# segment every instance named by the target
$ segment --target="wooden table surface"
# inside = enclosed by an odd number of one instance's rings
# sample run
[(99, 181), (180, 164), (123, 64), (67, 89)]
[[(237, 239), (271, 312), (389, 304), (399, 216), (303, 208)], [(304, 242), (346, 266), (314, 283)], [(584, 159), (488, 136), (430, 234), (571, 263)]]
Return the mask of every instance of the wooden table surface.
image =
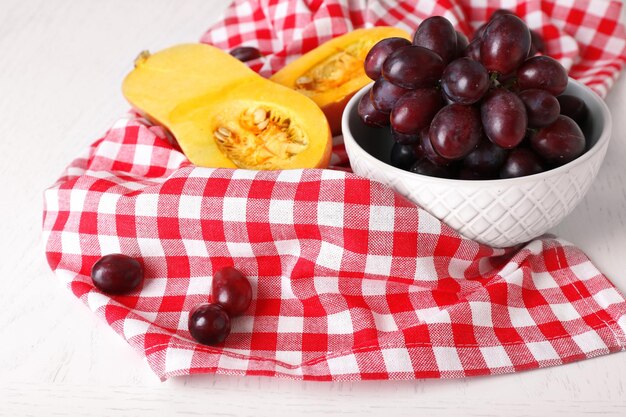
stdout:
[[(45, 262), (41, 241), (42, 191), (54, 181), (66, 165), (129, 108), (120, 92), (120, 83), (138, 52), (144, 49), (156, 50), (183, 41), (195, 41), (229, 3), (215, 0), (124, 0), (88, 1), (0, 0), (0, 152), (0, 260), (0, 416), (78, 415), (82, 416), (261, 415), (285, 416), (300, 415), (366, 415), (527, 416), (626, 415), (626, 354), (620, 353), (568, 365), (510, 375), (452, 380), (423, 380), (400, 382), (351, 382), (331, 383), (299, 382), (261, 377), (193, 376), (160, 382), (141, 358), (126, 343), (59, 284)], [(553, 232), (579, 245), (623, 293), (626, 288), (626, 76), (621, 77), (607, 99), (614, 118), (613, 136), (606, 159), (588, 196)]]

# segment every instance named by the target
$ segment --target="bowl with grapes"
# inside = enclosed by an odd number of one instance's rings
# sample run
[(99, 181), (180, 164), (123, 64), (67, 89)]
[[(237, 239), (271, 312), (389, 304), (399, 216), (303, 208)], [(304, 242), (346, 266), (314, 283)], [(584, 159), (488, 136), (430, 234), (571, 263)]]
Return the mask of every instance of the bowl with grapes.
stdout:
[[(576, 121), (585, 137), (585, 151), (571, 161), (557, 166), (541, 160), (541, 172), (513, 176), (500, 174), (476, 175), (468, 171), (463, 161), (456, 161), (446, 166), (436, 166), (433, 172), (431, 158), (424, 157), (424, 149), (420, 144), (428, 134), (421, 135), (416, 144), (400, 146), (390, 127), (370, 127), (363, 122), (358, 109), (361, 99), (371, 91), (371, 85), (364, 87), (350, 100), (343, 114), (342, 123), (343, 138), (352, 169), (356, 174), (385, 184), (424, 209), (468, 238), (493, 247), (509, 247), (526, 242), (543, 234), (556, 225), (571, 212), (582, 199), (591, 186), (603, 161), (611, 134), (611, 115), (604, 101), (585, 85), (570, 78), (562, 97), (574, 97), (585, 104), (585, 115)], [(531, 145), (522, 143), (517, 149), (508, 149), (495, 156), (489, 152), (482, 152), (482, 163), (490, 164), (489, 158), (505, 158), (507, 163), (517, 157), (517, 169), (531, 163), (524, 159), (526, 153), (530, 153)], [(403, 154), (397, 149), (405, 149), (416, 148), (414, 159), (403, 166)], [(562, 113), (568, 103), (560, 100)]]

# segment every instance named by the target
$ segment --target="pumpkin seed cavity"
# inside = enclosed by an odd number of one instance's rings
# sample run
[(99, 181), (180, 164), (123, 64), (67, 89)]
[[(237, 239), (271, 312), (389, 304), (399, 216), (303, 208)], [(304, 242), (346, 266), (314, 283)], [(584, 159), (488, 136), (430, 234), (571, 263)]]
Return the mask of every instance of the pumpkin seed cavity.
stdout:
[(249, 169), (275, 169), (279, 167), (285, 162), (293, 158), (308, 147), (308, 139), (300, 127), (289, 117), (278, 110), (261, 106), (247, 109), (241, 113), (238, 119), (234, 120), (222, 121), (214, 131), (213, 135), (219, 149), (240, 168)]
[(362, 40), (349, 45), (344, 49), (339, 51), (313, 67), (309, 71), (298, 78), (295, 82), (296, 89), (304, 93), (309, 92), (321, 93), (339, 87), (352, 79), (363, 70), (363, 62), (368, 52), (373, 45), (372, 40)]

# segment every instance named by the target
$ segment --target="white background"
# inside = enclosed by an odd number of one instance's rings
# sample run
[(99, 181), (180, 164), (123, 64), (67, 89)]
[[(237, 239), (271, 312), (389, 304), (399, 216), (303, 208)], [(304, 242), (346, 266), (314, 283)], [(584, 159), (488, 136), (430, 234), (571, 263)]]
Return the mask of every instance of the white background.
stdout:
[[(0, 0), (0, 416), (80, 415), (85, 416), (258, 415), (292, 416), (297, 415), (376, 415), (523, 416), (626, 415), (626, 354), (619, 353), (564, 366), (510, 375), (453, 380), (424, 380), (399, 382), (315, 383), (256, 377), (195, 376), (177, 378), (161, 383), (139, 356), (126, 343), (59, 284), (47, 266), (40, 240), (43, 189), (54, 181), (66, 165), (129, 108), (120, 92), (120, 84), (138, 52), (144, 49), (156, 50), (179, 42), (196, 41), (227, 5), (228, 1), (194, 0), (179, 1), (135, 0), (77, 1), (63, 0)], [(614, 117), (614, 132), (607, 158), (588, 196), (554, 232), (582, 247), (596, 264), (622, 291), (626, 293), (626, 76), (622, 77), (606, 99)]]

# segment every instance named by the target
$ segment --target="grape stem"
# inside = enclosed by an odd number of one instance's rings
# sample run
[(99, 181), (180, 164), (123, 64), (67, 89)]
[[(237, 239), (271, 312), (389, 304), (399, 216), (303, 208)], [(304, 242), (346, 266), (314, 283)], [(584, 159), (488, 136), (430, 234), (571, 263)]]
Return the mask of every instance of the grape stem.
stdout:
[(490, 81), (493, 86), (497, 88), (500, 87), (501, 84), (498, 79), (499, 75), (497, 72), (491, 72), (490, 75)]

